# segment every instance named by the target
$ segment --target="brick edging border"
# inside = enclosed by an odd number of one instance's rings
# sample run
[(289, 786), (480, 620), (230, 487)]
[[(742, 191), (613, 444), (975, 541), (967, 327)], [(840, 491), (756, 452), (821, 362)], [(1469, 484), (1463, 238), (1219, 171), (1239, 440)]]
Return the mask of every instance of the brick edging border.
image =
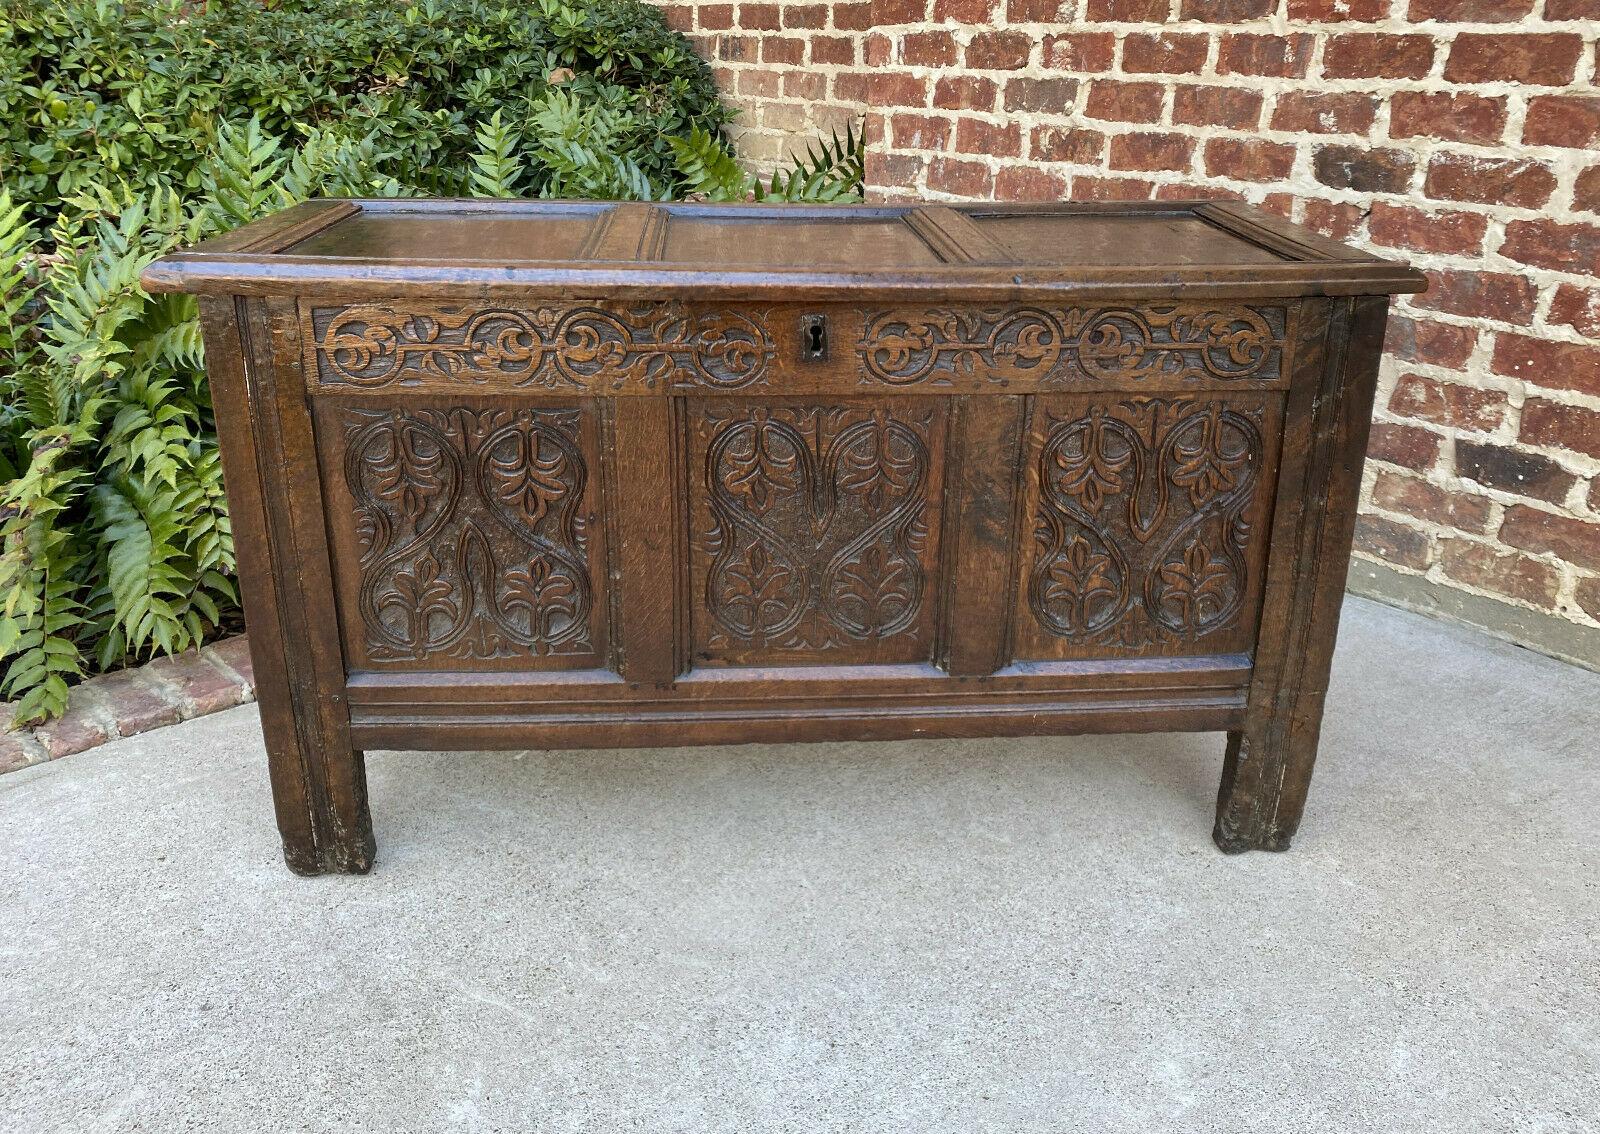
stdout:
[(0, 774), (32, 766), (98, 746), (110, 740), (126, 737), (253, 701), (255, 695), (247, 635), (237, 635), (173, 657), (160, 657), (141, 666), (94, 677), (71, 690), (67, 712), (59, 719), (30, 728), (0, 733)]

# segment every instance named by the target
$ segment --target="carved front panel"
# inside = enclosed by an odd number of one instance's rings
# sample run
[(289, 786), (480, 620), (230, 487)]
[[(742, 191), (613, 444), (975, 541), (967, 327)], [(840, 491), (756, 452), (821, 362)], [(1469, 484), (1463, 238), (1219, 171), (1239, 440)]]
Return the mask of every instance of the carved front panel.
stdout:
[(1027, 514), (1030, 530), (1019, 607), (1017, 657), (1036, 659), (1245, 652), (1253, 645), (1282, 401), (1277, 395), (1240, 395), (1231, 397), (1118, 397), (1060, 396), (1037, 399), (1032, 420)]
[(927, 660), (932, 654), (946, 400), (906, 398), (872, 402), (811, 404), (708, 400), (689, 402), (691, 499), (692, 621), (696, 661), (739, 664), (874, 663)]
[(564, 303), (500, 307), (420, 301), (391, 301), (310, 308), (307, 314), (309, 347), (315, 372), (323, 385), (364, 388), (513, 388), (541, 391), (643, 392), (676, 389), (734, 390), (762, 382), (777, 350), (763, 313), (697, 307), (674, 301), (630, 304)]
[(1283, 304), (1160, 304), (1141, 307), (940, 307), (900, 308), (867, 312), (859, 346), (862, 385), (970, 389), (1039, 388), (1253, 384), (1277, 381), (1282, 375), (1289, 311)]
[(323, 398), (316, 405), (319, 445), (331, 498), (330, 523), (340, 590), (340, 617), (352, 669), (488, 669), (579, 668), (598, 664), (603, 652), (597, 565), (602, 558), (600, 526), (594, 522), (596, 429), (593, 411), (570, 405), (463, 406), (411, 400), (394, 406)]

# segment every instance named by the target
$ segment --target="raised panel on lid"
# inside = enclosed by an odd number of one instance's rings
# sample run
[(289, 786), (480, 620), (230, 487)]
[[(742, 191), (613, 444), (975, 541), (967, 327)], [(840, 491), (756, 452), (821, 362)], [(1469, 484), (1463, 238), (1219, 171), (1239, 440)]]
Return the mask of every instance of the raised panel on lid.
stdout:
[(783, 267), (806, 266), (830, 267), (895, 268), (939, 265), (942, 259), (905, 223), (905, 209), (804, 210), (786, 209), (684, 210), (671, 208), (660, 259), (666, 262)]
[(1225, 265), (1282, 263), (1285, 258), (1192, 215), (1107, 215), (1031, 213), (1013, 214), (972, 214), (972, 220), (1022, 264), (1166, 265)]
[(495, 202), (496, 208), (475, 207), (466, 202), (457, 210), (427, 209), (408, 212), (401, 209), (363, 210), (283, 250), (287, 255), (365, 259), (383, 261), (444, 260), (546, 261), (583, 259), (588, 253), (591, 234), (602, 225), (613, 206), (599, 203), (588, 205)]

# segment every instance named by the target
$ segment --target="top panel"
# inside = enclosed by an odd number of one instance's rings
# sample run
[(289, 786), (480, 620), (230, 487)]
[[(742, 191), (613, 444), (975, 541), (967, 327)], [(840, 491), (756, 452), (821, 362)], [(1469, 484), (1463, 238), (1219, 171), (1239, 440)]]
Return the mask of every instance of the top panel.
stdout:
[(148, 288), (252, 295), (315, 292), (347, 295), (456, 294), (659, 296), (674, 292), (698, 297), (841, 298), (840, 293), (1013, 299), (1025, 294), (1110, 294), (1130, 296), (1364, 294), (1420, 290), (1421, 275), (1240, 205), (1202, 202), (1091, 203), (1032, 206), (851, 206), (717, 205), (526, 201), (376, 200), (309, 202), (155, 263), (144, 276)]

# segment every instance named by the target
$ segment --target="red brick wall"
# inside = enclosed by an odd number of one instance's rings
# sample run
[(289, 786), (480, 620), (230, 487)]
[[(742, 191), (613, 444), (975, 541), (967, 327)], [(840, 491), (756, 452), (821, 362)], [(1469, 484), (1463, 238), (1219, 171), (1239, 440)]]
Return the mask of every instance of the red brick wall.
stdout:
[(1600, 97), (1596, 79), (1600, 0), (877, 0), (796, 3), (667, 3), (672, 20), (698, 42), (743, 117), (740, 146), (754, 165), (768, 165), (813, 129), (854, 113), (868, 118), (870, 189), (876, 196), (963, 199), (1242, 197), (1330, 235), (1411, 259), (1430, 274), (1430, 293), (1398, 304), (1384, 365), (1357, 554), (1424, 580), (1592, 628), (1600, 626)]

